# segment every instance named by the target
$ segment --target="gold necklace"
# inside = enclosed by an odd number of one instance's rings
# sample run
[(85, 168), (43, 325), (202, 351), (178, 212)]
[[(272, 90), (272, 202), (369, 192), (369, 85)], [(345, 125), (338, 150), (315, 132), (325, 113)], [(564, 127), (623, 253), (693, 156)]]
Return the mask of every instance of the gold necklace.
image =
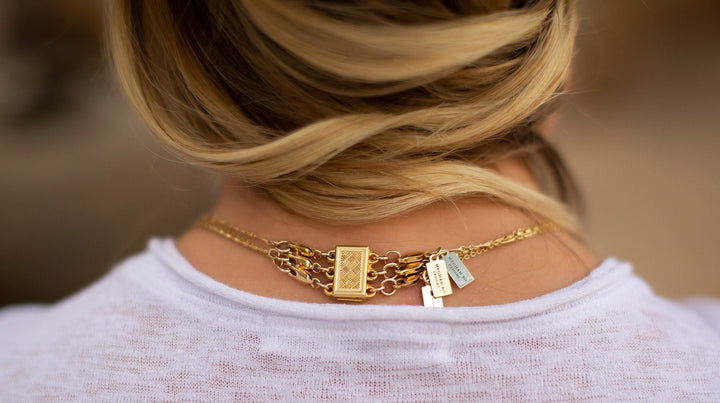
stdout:
[[(253, 233), (239, 229), (231, 224), (206, 214), (196, 222), (196, 226), (209, 230), (243, 246), (269, 257), (276, 268), (297, 280), (314, 288), (322, 288), (325, 294), (340, 301), (361, 302), (380, 293), (386, 296), (392, 295), (399, 289), (423, 283), (422, 292), (424, 306), (443, 307), (442, 298), (452, 294), (451, 277), (458, 288), (463, 288), (475, 279), (462, 262), (497, 247), (532, 237), (538, 234), (559, 229), (556, 223), (548, 221), (520, 228), (504, 236), (479, 244), (448, 249), (438, 248), (431, 252), (415, 252), (404, 254), (394, 250), (380, 254), (370, 251), (368, 246), (336, 246), (334, 250), (324, 251), (310, 248), (294, 241), (273, 241), (262, 238)], [(327, 278), (327, 283), (320, 280), (322, 274)]]

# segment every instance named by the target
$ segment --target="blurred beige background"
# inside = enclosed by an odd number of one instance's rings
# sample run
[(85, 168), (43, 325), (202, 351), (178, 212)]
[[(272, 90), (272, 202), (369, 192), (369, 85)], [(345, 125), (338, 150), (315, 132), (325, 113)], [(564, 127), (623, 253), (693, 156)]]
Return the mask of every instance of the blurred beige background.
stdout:
[[(106, 272), (114, 262), (142, 249), (148, 236), (177, 234), (212, 203), (220, 184), (218, 177), (183, 165), (161, 150), (126, 105), (105, 66), (100, 43), (100, 3), (93, 0), (0, 0), (0, 269), (0, 304), (33, 301), (54, 301), (81, 288)], [(720, 213), (716, 207), (720, 201), (720, 1), (711, 0), (588, 0), (580, 2), (583, 20), (576, 61), (574, 92), (568, 99), (553, 137), (568, 159), (585, 193), (589, 239), (598, 253), (630, 260), (657, 291), (672, 298), (700, 294), (720, 297)]]

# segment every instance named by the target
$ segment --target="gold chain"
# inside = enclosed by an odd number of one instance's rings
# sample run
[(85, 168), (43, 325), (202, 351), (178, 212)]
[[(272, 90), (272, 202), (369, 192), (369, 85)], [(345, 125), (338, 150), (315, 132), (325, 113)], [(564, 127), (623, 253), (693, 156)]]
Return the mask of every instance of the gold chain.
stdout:
[[(479, 244), (447, 249), (439, 248), (431, 252), (415, 252), (403, 254), (397, 251), (388, 251), (384, 254), (375, 253), (363, 246), (337, 246), (334, 250), (324, 251), (313, 249), (294, 241), (271, 241), (214, 217), (205, 214), (196, 222), (197, 226), (209, 230), (230, 240), (269, 257), (277, 269), (314, 288), (322, 288), (327, 295), (343, 301), (360, 301), (375, 296), (378, 292), (387, 296), (392, 295), (399, 289), (413, 286), (424, 281), (423, 295), (426, 306), (442, 306), (441, 298), (452, 293), (448, 273), (458, 287), (463, 287), (474, 279), (461, 262), (484, 253), (496, 247), (519, 241), (546, 232), (559, 229), (556, 223), (549, 221), (520, 228), (504, 236)], [(324, 277), (329, 281), (320, 280)]]

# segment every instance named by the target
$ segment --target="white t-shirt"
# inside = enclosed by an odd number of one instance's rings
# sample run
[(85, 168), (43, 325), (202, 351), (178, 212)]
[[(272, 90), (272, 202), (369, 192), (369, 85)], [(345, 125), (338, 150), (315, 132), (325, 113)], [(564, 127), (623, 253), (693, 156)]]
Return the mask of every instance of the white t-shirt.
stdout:
[(370, 305), (316, 304), (271, 299), (233, 289), (197, 271), (181, 256), (170, 239), (151, 239), (148, 250), (121, 263), (98, 282), (73, 296), (50, 306), (22, 306), (0, 309), (0, 401), (272, 401), (551, 401), (720, 401), (720, 300), (698, 300), (682, 305), (656, 296), (628, 265), (609, 257), (584, 280), (537, 298), (497, 306), (442, 308)]

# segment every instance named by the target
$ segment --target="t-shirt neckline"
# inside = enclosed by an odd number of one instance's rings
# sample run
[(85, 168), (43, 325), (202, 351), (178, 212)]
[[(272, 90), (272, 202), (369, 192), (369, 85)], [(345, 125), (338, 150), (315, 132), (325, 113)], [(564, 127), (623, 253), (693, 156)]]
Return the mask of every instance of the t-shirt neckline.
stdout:
[(451, 323), (456, 322), (501, 321), (536, 315), (545, 312), (567, 308), (600, 294), (600, 291), (619, 286), (631, 284), (631, 280), (642, 281), (633, 275), (631, 265), (609, 256), (605, 259), (585, 277), (568, 286), (538, 297), (499, 305), (463, 307), (429, 308), (423, 306), (407, 305), (373, 305), (326, 303), (313, 303), (279, 299), (257, 295), (231, 287), (218, 281), (196, 269), (192, 265), (179, 251), (172, 238), (154, 238), (148, 241), (148, 250), (166, 264), (165, 268), (185, 285), (222, 298), (245, 308), (296, 317), (323, 320), (392, 320), (403, 319)]

